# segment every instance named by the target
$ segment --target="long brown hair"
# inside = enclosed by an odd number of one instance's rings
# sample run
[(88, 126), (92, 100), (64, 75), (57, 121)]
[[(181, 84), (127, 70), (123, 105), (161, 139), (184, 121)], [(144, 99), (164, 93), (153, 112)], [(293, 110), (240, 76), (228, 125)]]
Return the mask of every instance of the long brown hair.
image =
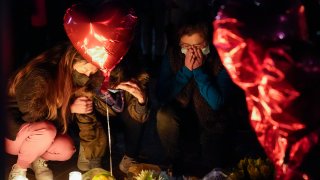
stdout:
[[(83, 59), (74, 47), (69, 43), (63, 43), (41, 54), (35, 58), (31, 60), (28, 64), (18, 71), (14, 77), (9, 82), (9, 87), (8, 92), (9, 96), (15, 96), (17, 87), (23, 80), (28, 74), (36, 69), (41, 69), (46, 71), (49, 75), (47, 81), (49, 86), (44, 99), (45, 104), (48, 109), (47, 120), (58, 120), (58, 122), (62, 127), (63, 134), (67, 131), (68, 124), (68, 120), (70, 113), (69, 101), (74, 91), (74, 87), (72, 79), (73, 64), (78, 61)], [(60, 114), (58, 113), (60, 110)]]

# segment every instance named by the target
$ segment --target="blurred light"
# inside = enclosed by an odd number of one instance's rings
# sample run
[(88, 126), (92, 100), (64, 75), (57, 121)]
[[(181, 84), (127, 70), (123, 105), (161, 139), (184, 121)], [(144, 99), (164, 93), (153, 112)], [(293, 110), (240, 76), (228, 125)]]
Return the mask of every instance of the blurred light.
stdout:
[(69, 180), (82, 180), (82, 176), (81, 172), (77, 171), (73, 171), (69, 173)]
[(19, 176), (15, 177), (15, 180), (27, 180), (29, 179), (21, 175), (17, 175)]
[(277, 35), (278, 38), (282, 40), (283, 39), (285, 38), (285, 33), (283, 32), (278, 32)]

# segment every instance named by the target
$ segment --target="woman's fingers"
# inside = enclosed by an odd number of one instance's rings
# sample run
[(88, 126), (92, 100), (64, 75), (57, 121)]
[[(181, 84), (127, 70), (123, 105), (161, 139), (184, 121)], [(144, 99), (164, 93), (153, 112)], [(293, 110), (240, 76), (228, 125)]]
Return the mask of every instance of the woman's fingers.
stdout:
[(84, 101), (89, 100), (89, 98), (85, 96), (81, 96), (79, 97), (75, 100)]
[(139, 88), (139, 86), (135, 83), (131, 81), (125, 81), (127, 82), (123, 82), (118, 85), (122, 85), (120, 84), (125, 85), (129, 87), (135, 88)]
[(138, 99), (139, 103), (144, 103), (145, 101), (145, 95), (144, 93), (139, 86), (135, 83), (131, 81), (126, 81), (128, 82), (124, 82), (120, 83), (117, 87), (116, 85), (116, 89), (120, 89), (124, 90), (128, 92), (132, 95)]
[(196, 48), (195, 55), (196, 53), (197, 59), (198, 60), (202, 60), (203, 57), (202, 52), (200, 48)]
[(70, 109), (71, 107), (71, 112), (73, 113), (84, 114), (91, 113), (93, 110), (93, 103), (91, 99), (87, 97), (81, 96), (83, 97), (78, 97), (71, 106)]

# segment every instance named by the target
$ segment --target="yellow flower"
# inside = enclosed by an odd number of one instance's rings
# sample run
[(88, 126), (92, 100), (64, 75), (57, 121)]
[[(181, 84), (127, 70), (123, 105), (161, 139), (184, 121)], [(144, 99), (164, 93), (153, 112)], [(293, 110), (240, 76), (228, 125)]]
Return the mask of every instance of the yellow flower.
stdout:
[(94, 180), (115, 180), (113, 177), (108, 174), (104, 173), (96, 175), (91, 179)]

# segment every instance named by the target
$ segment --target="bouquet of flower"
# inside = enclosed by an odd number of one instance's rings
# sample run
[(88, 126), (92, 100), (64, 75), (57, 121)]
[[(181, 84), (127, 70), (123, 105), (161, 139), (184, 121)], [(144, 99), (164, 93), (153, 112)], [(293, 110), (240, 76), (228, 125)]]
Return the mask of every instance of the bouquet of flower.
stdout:
[(115, 180), (115, 179), (111, 174), (110, 172), (105, 170), (101, 168), (93, 168), (82, 175), (82, 180)]
[(256, 159), (249, 158), (245, 158), (241, 160), (240, 161), (235, 169), (230, 173), (229, 178), (229, 179), (233, 180), (252, 179), (252, 180), (257, 179), (264, 179), (268, 180), (274, 178), (274, 168), (272, 164), (269, 159), (264, 160), (260, 158)]
[(136, 180), (169, 180), (169, 176), (164, 172), (156, 173), (155, 171), (149, 170), (142, 170), (138, 175), (133, 178)]
[(169, 180), (169, 177), (166, 172), (162, 171), (160, 167), (158, 165), (143, 163), (137, 163), (139, 164), (132, 165), (129, 169), (128, 171), (126, 180)]

